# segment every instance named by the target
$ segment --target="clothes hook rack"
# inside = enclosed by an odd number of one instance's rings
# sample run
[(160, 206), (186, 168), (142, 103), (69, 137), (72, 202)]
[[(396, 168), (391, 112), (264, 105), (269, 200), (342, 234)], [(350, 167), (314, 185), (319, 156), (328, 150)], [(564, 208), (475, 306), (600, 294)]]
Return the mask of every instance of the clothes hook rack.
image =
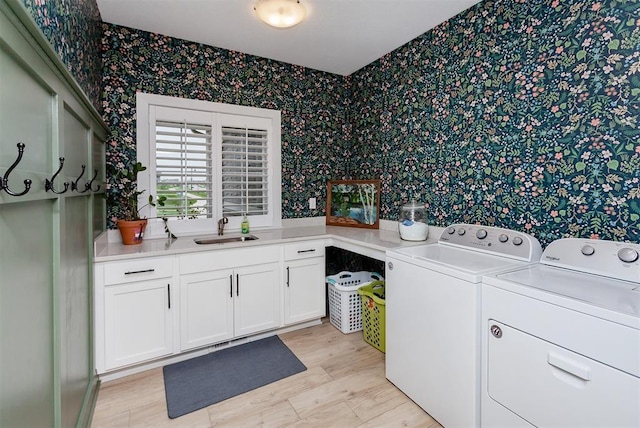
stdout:
[(45, 191), (51, 191), (56, 194), (63, 194), (68, 190), (69, 186), (68, 182), (63, 182), (64, 190), (60, 191), (56, 191), (54, 187), (54, 181), (58, 175), (61, 171), (63, 167), (65, 159), (64, 157), (60, 157), (59, 160), (60, 165), (58, 169), (50, 179), (45, 179)]
[(85, 185), (85, 189), (81, 191), (79, 189), (78, 183), (83, 176), (85, 172), (86, 168), (86, 165), (82, 164), (81, 167), (82, 170), (81, 173), (76, 180), (71, 182), (71, 190), (79, 193), (83, 193), (88, 192), (89, 188), (86, 183)]
[(96, 179), (98, 174), (98, 169), (94, 169), (94, 174), (90, 181), (87, 183), (85, 185), (86, 190), (90, 190), (93, 192), (98, 192), (100, 189), (100, 185), (99, 183), (95, 189), (92, 188), (93, 184), (93, 183)]
[(3, 190), (8, 194), (12, 196), (22, 196), (29, 192), (30, 188), (31, 188), (32, 180), (28, 179), (24, 180), (25, 189), (21, 192), (14, 192), (9, 189), (8, 184), (9, 176), (21, 161), (22, 159), (25, 147), (25, 143), (19, 142), (17, 145), (18, 151), (18, 155), (16, 159), (13, 163), (7, 170), (3, 176), (0, 182), (0, 191)]

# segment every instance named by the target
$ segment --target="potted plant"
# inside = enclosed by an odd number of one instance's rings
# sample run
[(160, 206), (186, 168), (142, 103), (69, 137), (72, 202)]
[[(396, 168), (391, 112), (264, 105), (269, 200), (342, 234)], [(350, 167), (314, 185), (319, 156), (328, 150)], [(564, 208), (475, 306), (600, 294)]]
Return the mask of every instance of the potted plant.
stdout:
[(122, 243), (126, 245), (138, 244), (142, 242), (147, 223), (147, 218), (140, 218), (139, 210), (147, 205), (156, 206), (164, 206), (166, 196), (160, 196), (154, 201), (153, 195), (149, 195), (147, 203), (138, 207), (139, 197), (145, 190), (139, 191), (136, 184), (138, 173), (147, 170), (140, 162), (136, 162), (131, 169), (120, 169), (115, 176), (117, 189), (110, 196), (119, 213), (117, 221), (117, 226), (120, 232), (122, 239)]

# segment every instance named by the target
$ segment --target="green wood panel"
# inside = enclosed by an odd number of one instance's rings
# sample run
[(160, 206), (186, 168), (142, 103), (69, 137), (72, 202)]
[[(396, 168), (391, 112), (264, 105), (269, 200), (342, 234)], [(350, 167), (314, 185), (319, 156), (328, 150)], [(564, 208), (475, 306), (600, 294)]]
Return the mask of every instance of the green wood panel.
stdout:
[[(52, 138), (53, 99), (50, 91), (43, 83), (31, 75), (31, 71), (13, 57), (11, 52), (4, 48), (0, 42), (0, 167), (7, 167), (13, 163), (17, 155), (16, 143), (22, 142), (26, 145), (25, 154), (19, 166), (21, 170), (37, 172), (47, 172), (51, 170), (51, 160), (53, 151)], [(23, 188), (22, 181), (12, 180), (9, 185), (15, 189)], [(43, 185), (34, 183), (34, 186), (44, 187)]]
[(81, 193), (85, 190), (85, 185), (90, 178), (87, 177), (90, 171), (86, 170), (80, 179), (78, 180), (82, 172), (81, 166), (90, 167), (88, 155), (90, 141), (92, 133), (88, 125), (82, 121), (69, 105), (65, 104), (63, 107), (62, 118), (62, 125), (60, 129), (61, 150), (60, 155), (65, 158), (65, 165), (63, 170), (63, 174), (69, 180), (78, 181), (78, 188)]
[(106, 200), (104, 194), (106, 180), (105, 171), (105, 147), (104, 138), (94, 133), (92, 140), (92, 147), (91, 154), (92, 158), (91, 173), (93, 178), (94, 169), (99, 171), (92, 187), (96, 189), (99, 184), (100, 187), (98, 192), (94, 193), (92, 214), (93, 224), (93, 238), (95, 238), (102, 232), (106, 230)]
[(60, 339), (60, 379), (62, 426), (75, 426), (79, 414), (81, 410), (85, 394), (92, 379), (90, 359), (91, 354), (90, 331), (91, 295), (89, 247), (89, 225), (88, 212), (89, 196), (64, 198), (64, 206), (61, 212), (60, 261), (59, 303)]
[(54, 419), (53, 400), (54, 389), (53, 380), (54, 373), (53, 360), (53, 304), (52, 275), (53, 255), (52, 251), (54, 207), (55, 203), (49, 200), (0, 205), (0, 427), (42, 427), (51, 426)]

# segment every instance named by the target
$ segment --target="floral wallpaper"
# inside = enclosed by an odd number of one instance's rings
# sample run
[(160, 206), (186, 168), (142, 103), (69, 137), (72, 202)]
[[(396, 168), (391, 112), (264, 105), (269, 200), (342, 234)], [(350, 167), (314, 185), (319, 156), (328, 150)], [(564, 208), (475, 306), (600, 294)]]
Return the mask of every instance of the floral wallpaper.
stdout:
[(638, 129), (640, 89), (640, 1), (499, 0), (483, 2), (431, 30), (352, 75), (355, 100), (350, 113), (353, 118), (354, 152), (362, 166), (350, 168), (361, 178), (382, 178), (381, 219), (397, 219), (399, 206), (411, 198), (426, 204), (431, 224), (443, 226), (456, 222), (487, 224), (530, 232), (544, 244), (565, 235), (640, 242), (640, 137)]
[(101, 73), (102, 69), (101, 52), (101, 40), (102, 30), (100, 13), (95, 0), (21, 0), (42, 32), (51, 44), (96, 109), (101, 113), (101, 96), (102, 90)]
[[(347, 173), (350, 154), (351, 132), (348, 114), (349, 99), (345, 95), (346, 82), (344, 77), (236, 52), (118, 26), (104, 24), (103, 51), (104, 117), (112, 132), (107, 142), (107, 175), (112, 178), (118, 169), (131, 165), (136, 159), (135, 95), (140, 91), (149, 93), (281, 110), (282, 144), (282, 196), (283, 216), (289, 218), (325, 215), (326, 180), (343, 178)], [(112, 227), (119, 212), (119, 206), (109, 206), (108, 221)], [(310, 211), (307, 207), (307, 199), (313, 196), (318, 198), (317, 210)], [(113, 195), (117, 194), (120, 183), (110, 182), (107, 192)]]
[[(431, 224), (442, 226), (455, 222), (477, 222), (531, 232), (545, 244), (564, 235), (640, 242), (640, 149), (638, 123), (640, 88), (640, 2), (633, 0), (487, 0), (440, 25), (352, 75), (344, 77), (163, 36), (106, 24), (96, 25), (100, 18), (95, 0), (21, 0), (112, 129), (107, 149), (107, 166), (111, 174), (135, 160), (135, 95), (138, 91), (278, 109), (282, 109), (283, 177), (283, 217), (288, 218), (325, 215), (326, 180), (348, 178), (381, 178), (381, 219), (396, 220), (399, 206), (412, 197), (427, 205)], [(318, 197), (318, 210), (306, 209), (308, 197)], [(117, 216), (118, 206), (111, 206), (108, 217)], [(109, 192), (117, 192), (118, 183), (111, 182)]]

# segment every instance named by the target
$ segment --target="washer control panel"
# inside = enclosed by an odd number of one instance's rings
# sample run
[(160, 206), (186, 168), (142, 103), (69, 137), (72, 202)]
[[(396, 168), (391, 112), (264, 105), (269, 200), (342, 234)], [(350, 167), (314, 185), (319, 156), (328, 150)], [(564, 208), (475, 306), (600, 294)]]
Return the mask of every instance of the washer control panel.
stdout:
[(540, 244), (536, 238), (528, 234), (507, 229), (481, 225), (460, 224), (456, 224), (448, 227), (443, 231), (439, 239), (439, 243), (449, 245), (466, 248), (517, 259), (530, 262), (534, 262), (538, 261), (542, 252)]
[(541, 263), (549, 265), (621, 279), (640, 283), (640, 244), (600, 240), (573, 238), (563, 238), (552, 242), (545, 250), (542, 256)]

